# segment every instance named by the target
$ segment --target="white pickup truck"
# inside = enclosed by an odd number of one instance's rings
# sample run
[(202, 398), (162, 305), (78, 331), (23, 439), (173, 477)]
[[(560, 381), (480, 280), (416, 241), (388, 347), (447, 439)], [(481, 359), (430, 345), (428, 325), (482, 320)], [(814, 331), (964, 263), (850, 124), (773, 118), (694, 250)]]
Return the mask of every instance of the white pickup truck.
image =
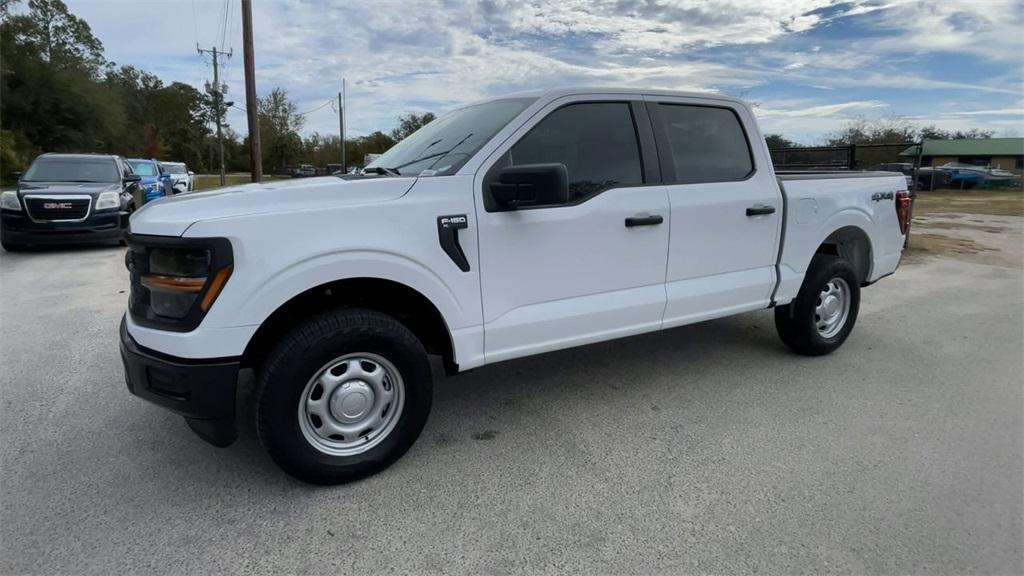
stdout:
[(530, 355), (772, 307), (781, 340), (799, 354), (820, 355), (838, 349), (854, 327), (862, 288), (897, 270), (909, 225), (911, 204), (903, 175), (890, 173), (775, 173), (751, 110), (739, 100), (714, 95), (626, 89), (561, 89), (516, 95), (463, 107), (433, 121), (374, 161), (363, 173), (240, 186), (162, 199), (133, 213), (127, 238), (132, 293), (119, 337), (130, 392), (179, 413), (200, 436), (218, 446), (235, 441), (235, 387), (240, 368), (255, 370), (257, 434), (273, 459), (288, 473), (315, 484), (343, 482), (377, 472), (396, 460), (413, 444), (427, 420), (432, 400), (432, 373), (428, 355), (438, 355), (449, 373)]

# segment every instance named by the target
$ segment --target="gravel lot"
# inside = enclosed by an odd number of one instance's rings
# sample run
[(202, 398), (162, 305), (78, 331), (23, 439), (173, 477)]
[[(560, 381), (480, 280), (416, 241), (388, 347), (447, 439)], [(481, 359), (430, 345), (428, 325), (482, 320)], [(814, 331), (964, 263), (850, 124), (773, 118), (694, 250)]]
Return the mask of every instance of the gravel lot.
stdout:
[[(380, 572), (529, 573), (1022, 573), (1022, 409), (1022, 322), (1021, 217), (1004, 216), (978, 225), (1003, 227), (999, 259), (969, 251), (911, 257), (896, 275), (866, 290), (857, 326), (846, 346), (827, 358), (804, 358), (789, 354), (776, 337), (769, 311), (492, 366), (437, 382), (435, 410), (420, 440), (398, 464), (374, 478), (338, 488), (307, 487), (284, 476), (262, 452), (250, 422), (243, 420), (240, 442), (227, 449), (213, 448), (192, 435), (181, 419), (127, 394), (117, 349), (117, 326), (127, 298), (122, 248), (99, 248), (0, 255), (0, 395), (0, 573), (376, 573)], [(251, 412), (251, 396), (244, 385), (240, 409)], [(979, 227), (972, 242), (985, 243), (987, 233)]]

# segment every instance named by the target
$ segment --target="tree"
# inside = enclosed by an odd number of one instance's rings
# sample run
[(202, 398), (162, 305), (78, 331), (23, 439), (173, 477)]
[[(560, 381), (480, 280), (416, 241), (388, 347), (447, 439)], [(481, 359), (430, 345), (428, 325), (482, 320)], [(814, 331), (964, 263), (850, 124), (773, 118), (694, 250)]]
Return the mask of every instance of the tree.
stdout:
[(186, 84), (176, 82), (155, 92), (153, 105), (157, 130), (160, 137), (166, 146), (165, 157), (186, 163), (195, 169), (206, 166), (202, 159), (202, 152), (205, 141), (210, 138), (211, 132), (205, 122), (202, 95), (196, 88)]
[(59, 151), (107, 150), (124, 122), (119, 107), (97, 82), (99, 70), (103, 64), (102, 45), (92, 34), (87, 24), (68, 12), (66, 6), (60, 0), (30, 0), (26, 12), (18, 12), (16, 2), (5, 2), (2, 9), (3, 20), (0, 30), (0, 112), (4, 129), (10, 131), (12, 142), (28, 143), (30, 147), (15, 155), (27, 162), (31, 160), (28, 150)]
[(767, 134), (764, 138), (769, 149), (789, 148), (798, 147), (799, 144), (786, 138), (780, 134)]
[(991, 131), (974, 128), (967, 130), (956, 130), (952, 131), (941, 129), (933, 125), (931, 125), (920, 129), (919, 137), (923, 140), (940, 140), (963, 139), (987, 139), (992, 137), (994, 133)]
[(916, 140), (917, 132), (916, 126), (907, 119), (898, 117), (884, 118), (869, 121), (863, 117), (859, 117), (847, 122), (843, 129), (830, 135), (827, 140), (828, 146), (838, 146), (854, 144), (882, 144), (911, 142)]
[(421, 115), (413, 113), (406, 114), (399, 117), (399, 126), (392, 130), (390, 136), (396, 142), (401, 141), (423, 126), (434, 120), (436, 117), (432, 112), (427, 112)]
[[(22, 45), (30, 47), (38, 53), (44, 62), (56, 67), (85, 67), (94, 74), (98, 72), (104, 63), (102, 43), (94, 36), (88, 23), (70, 13), (62, 0), (29, 0), (27, 13), (7, 16), (5, 26), (9, 26), (17, 42)], [(7, 2), (2, 11), (8, 15), (15, 2)]]
[(304, 118), (296, 113), (297, 105), (289, 99), (286, 90), (276, 87), (266, 96), (258, 99), (258, 111), (260, 127), (260, 135), (263, 154), (263, 164), (275, 172), (281, 172), (300, 158), (303, 151), (303, 144), (299, 132), (304, 124)]
[(157, 76), (131, 66), (122, 66), (116, 69), (112, 63), (106, 71), (103, 83), (109, 98), (115, 101), (123, 121), (117, 128), (114, 140), (106, 147), (108, 151), (129, 156), (140, 156), (148, 158), (158, 158), (164, 147), (154, 122), (160, 117), (156, 104), (157, 95), (163, 88), (163, 83)]

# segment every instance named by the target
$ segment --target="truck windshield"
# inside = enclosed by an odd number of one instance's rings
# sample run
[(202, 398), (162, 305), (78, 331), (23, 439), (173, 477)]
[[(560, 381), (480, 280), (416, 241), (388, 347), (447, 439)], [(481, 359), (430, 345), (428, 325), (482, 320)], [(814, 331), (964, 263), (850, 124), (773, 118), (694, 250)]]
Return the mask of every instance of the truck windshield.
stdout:
[(436, 119), (403, 140), (366, 166), (367, 172), (378, 168), (382, 172), (397, 172), (402, 175), (423, 176), (448, 175), (453, 174), (502, 128), (536, 99), (532, 98), (513, 98), (497, 100), (470, 106), (452, 111)]
[(119, 173), (113, 160), (104, 158), (66, 158), (42, 157), (35, 160), (22, 178), (23, 181), (47, 182), (87, 182), (110, 183), (119, 182)]
[(186, 170), (185, 165), (181, 164), (164, 163), (163, 165), (165, 169), (165, 171), (171, 174), (185, 174)]

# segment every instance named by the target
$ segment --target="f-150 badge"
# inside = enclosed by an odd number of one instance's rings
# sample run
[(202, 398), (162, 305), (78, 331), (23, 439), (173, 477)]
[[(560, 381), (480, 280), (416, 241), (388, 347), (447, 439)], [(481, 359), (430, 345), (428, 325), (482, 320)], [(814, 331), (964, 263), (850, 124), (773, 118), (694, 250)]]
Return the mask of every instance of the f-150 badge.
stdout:
[(456, 215), (439, 216), (437, 219), (439, 241), (442, 248), (458, 267), (461, 271), (466, 272), (470, 270), (470, 265), (459, 243), (458, 236), (458, 230), (468, 228), (468, 220), (466, 214)]

